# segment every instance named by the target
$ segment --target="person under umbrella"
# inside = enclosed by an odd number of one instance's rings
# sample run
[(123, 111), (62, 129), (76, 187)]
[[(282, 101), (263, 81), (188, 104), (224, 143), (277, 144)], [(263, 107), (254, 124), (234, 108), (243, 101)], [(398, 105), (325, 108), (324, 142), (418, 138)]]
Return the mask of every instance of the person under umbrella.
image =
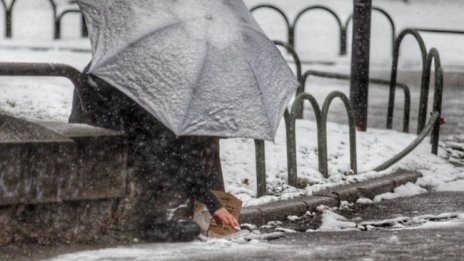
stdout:
[[(216, 137), (240, 137), (273, 140), (285, 108), (298, 86), (296, 78), (276, 47), (264, 34), (241, 0), (77, 0), (78, 4), (85, 17), (92, 46), (93, 59), (86, 72), (89, 76), (88, 84), (93, 102), (84, 101), (86, 113), (94, 116), (94, 120), (99, 126), (123, 130), (129, 135), (129, 159), (135, 165), (153, 166), (143, 168), (151, 186), (156, 186), (159, 195), (155, 197), (159, 207), (163, 192), (169, 191), (175, 194), (169, 197), (165, 196), (167, 208), (156, 207), (154, 231), (161, 231), (163, 227), (178, 227), (179, 222), (170, 225), (171, 214), (181, 209), (175, 199), (185, 199), (186, 194), (204, 202), (218, 221), (238, 228), (238, 222), (220, 206), (208, 186), (209, 161), (204, 158), (217, 156)], [(192, 223), (183, 223), (187, 228)]]
[[(218, 142), (216, 138), (195, 136), (185, 137), (178, 137), (136, 103), (104, 81), (87, 73), (88, 65), (84, 71), (85, 104), (87, 109), (86, 113), (92, 116), (91, 121), (93, 125), (125, 132), (128, 138), (128, 167), (137, 168), (140, 178), (150, 187), (143, 191), (142, 201), (146, 204), (140, 204), (140, 208), (146, 208), (152, 206), (152, 209), (142, 209), (146, 216), (145, 223), (146, 229), (144, 233), (147, 239), (155, 241), (186, 241), (191, 240), (201, 232), (198, 225), (191, 221), (193, 206), (192, 198), (205, 204), (217, 223), (230, 226), (237, 230), (239, 226), (238, 222), (220, 203), (211, 191), (217, 175), (223, 176), (220, 169)], [(79, 94), (75, 91), (72, 110), (69, 120), (72, 123), (84, 122)]]

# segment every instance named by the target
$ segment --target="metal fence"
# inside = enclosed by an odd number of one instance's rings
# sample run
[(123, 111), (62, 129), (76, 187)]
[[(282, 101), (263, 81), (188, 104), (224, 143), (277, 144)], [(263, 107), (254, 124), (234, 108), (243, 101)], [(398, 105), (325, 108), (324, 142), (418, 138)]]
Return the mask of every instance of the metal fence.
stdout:
[[(52, 14), (51, 20), (54, 28), (54, 39), (61, 39), (62, 23), (64, 17), (70, 14), (76, 13), (81, 15), (82, 19), (81, 30), (81, 37), (87, 37), (88, 33), (87, 29), (85, 25), (84, 17), (80, 13), (79, 9), (68, 5), (65, 9), (58, 13), (58, 7), (54, 0), (48, 0), (50, 8), (51, 8)], [(15, 7), (19, 0), (12, 0), (8, 5), (7, 0), (0, 0), (3, 7), (5, 20), (5, 38), (12, 38), (13, 24), (12, 24)], [(72, 4), (71, 0), (69, 3)]]
[[(428, 53), (425, 44), (419, 32), (411, 29), (401, 32), (395, 43), (393, 57), (392, 73), (390, 81), (379, 79), (370, 79), (370, 83), (389, 86), (389, 96), (387, 112), (387, 129), (392, 128), (396, 89), (401, 88), (404, 94), (403, 132), (409, 132), (409, 123), (411, 104), (411, 96), (409, 86), (397, 82), (397, 72), (400, 46), (405, 36), (412, 35), (417, 41), (421, 50), (423, 65), (421, 85), (421, 94), (419, 100), (419, 113), (417, 138), (395, 156), (373, 169), (373, 171), (381, 171), (388, 168), (403, 158), (413, 150), (431, 133), (432, 153), (437, 155), (440, 131), (444, 75), (438, 50), (432, 47)], [(356, 132), (354, 117), (349, 99), (342, 93), (337, 91), (330, 93), (324, 102), (322, 108), (314, 97), (305, 91), (305, 87), (309, 76), (329, 78), (343, 80), (350, 80), (350, 76), (343, 74), (310, 70), (303, 74), (297, 69), (297, 77), (300, 82), (299, 93), (296, 97), (290, 111), (286, 111), (284, 115), (286, 130), (287, 156), (288, 185), (298, 186), (298, 172), (296, 140), (296, 121), (300, 118), (304, 101), (309, 101), (315, 116), (317, 127), (318, 155), (319, 170), (324, 177), (328, 178), (328, 160), (327, 141), (328, 135), (326, 125), (331, 102), (337, 98), (341, 99), (347, 112), (350, 143), (350, 165), (353, 172), (357, 174), (357, 165)], [(258, 185), (257, 190), (258, 197), (266, 194), (266, 183), (265, 142), (256, 140), (256, 169)], [(428, 95), (433, 62), (434, 66), (435, 77), (433, 109), (427, 124)], [(297, 52), (288, 44), (278, 42), (278, 45), (283, 46), (293, 57), (298, 68), (300, 61)]]
[[(296, 32), (297, 26), (302, 18), (308, 13), (315, 11), (321, 11), (325, 13), (334, 19), (337, 25), (337, 30), (339, 33), (339, 55), (346, 55), (347, 53), (348, 40), (347, 37), (348, 29), (352, 20), (352, 15), (349, 16), (345, 22), (343, 22), (339, 15), (333, 10), (325, 6), (319, 5), (309, 6), (298, 12), (293, 21), (291, 21), (289, 17), (282, 9), (277, 6), (269, 4), (261, 4), (251, 8), (250, 10), (252, 13), (264, 9), (272, 10), (278, 13), (283, 19), (285, 23), (287, 31), (287, 43), (295, 49), (296, 49), (296, 39), (297, 35)], [(395, 39), (396, 33), (396, 27), (393, 19), (389, 13), (382, 9), (378, 7), (373, 7), (373, 11), (375, 11), (386, 17), (389, 22), (392, 31), (391, 36), (392, 46), (394, 46)]]

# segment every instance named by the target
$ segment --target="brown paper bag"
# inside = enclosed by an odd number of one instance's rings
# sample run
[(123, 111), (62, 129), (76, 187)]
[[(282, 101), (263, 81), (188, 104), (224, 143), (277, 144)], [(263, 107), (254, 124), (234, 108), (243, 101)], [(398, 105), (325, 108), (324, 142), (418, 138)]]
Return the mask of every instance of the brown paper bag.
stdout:
[[(228, 225), (218, 225), (209, 213), (205, 205), (195, 201), (195, 206), (194, 221), (199, 224), (202, 230), (202, 234), (205, 235), (214, 237), (217, 236), (221, 236), (233, 234), (236, 231)], [(224, 207), (238, 220), (239, 218), (242, 205), (242, 201), (237, 198), (231, 194), (219, 191), (212, 191)]]

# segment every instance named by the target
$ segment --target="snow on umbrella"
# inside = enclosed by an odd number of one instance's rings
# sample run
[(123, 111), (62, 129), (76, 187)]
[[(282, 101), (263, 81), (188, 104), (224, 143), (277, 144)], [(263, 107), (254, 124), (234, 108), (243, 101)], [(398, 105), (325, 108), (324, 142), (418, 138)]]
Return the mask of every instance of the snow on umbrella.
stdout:
[(169, 128), (177, 135), (201, 135), (231, 137), (243, 137), (273, 140), (285, 107), (296, 90), (298, 84), (292, 72), (276, 47), (264, 34), (241, 0), (77, 0), (86, 19), (93, 51), (93, 60), (88, 72), (106, 81), (140, 105)]

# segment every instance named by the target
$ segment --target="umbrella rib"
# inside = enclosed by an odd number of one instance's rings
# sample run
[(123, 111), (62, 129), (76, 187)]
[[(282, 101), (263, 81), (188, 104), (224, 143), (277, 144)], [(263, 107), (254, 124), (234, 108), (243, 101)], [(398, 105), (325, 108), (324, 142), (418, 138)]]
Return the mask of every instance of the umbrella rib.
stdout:
[(241, 26), (256, 33), (260, 35), (266, 39), (268, 39), (268, 36), (267, 36), (262, 32), (251, 27), (245, 24), (241, 24)]
[(136, 44), (141, 41), (149, 37), (155, 33), (166, 30), (172, 27), (177, 26), (183, 23), (182, 21), (178, 21), (178, 22), (170, 24), (160, 27), (145, 34), (128, 43), (114, 52), (114, 53), (110, 55), (105, 59), (98, 64), (98, 68), (105, 65), (111, 62), (116, 59), (120, 52), (125, 49)]
[(261, 95), (260, 95), (262, 102), (264, 106), (267, 117), (268, 122), (270, 127), (274, 129), (274, 127), (271, 121), (271, 120), (268, 109), (267, 110), (267, 105), (264, 99), (264, 96), (262, 88), (257, 77), (257, 74), (254, 68), (251, 64), (244, 52), (242, 48), (242, 54), (247, 64), (250, 69), (255, 80)]
[(190, 98), (185, 112), (183, 121), (181, 125), (181, 129), (182, 129), (181, 133), (184, 131), (188, 112), (194, 97), (195, 92), (196, 94), (196, 89), (198, 88), (201, 77), (203, 74), (207, 60), (209, 53), (209, 46), (208, 42), (206, 42), (205, 47), (205, 53), (201, 66), (200, 73), (199, 73), (197, 78), (193, 84), (192, 93), (192, 95), (190, 95)]

